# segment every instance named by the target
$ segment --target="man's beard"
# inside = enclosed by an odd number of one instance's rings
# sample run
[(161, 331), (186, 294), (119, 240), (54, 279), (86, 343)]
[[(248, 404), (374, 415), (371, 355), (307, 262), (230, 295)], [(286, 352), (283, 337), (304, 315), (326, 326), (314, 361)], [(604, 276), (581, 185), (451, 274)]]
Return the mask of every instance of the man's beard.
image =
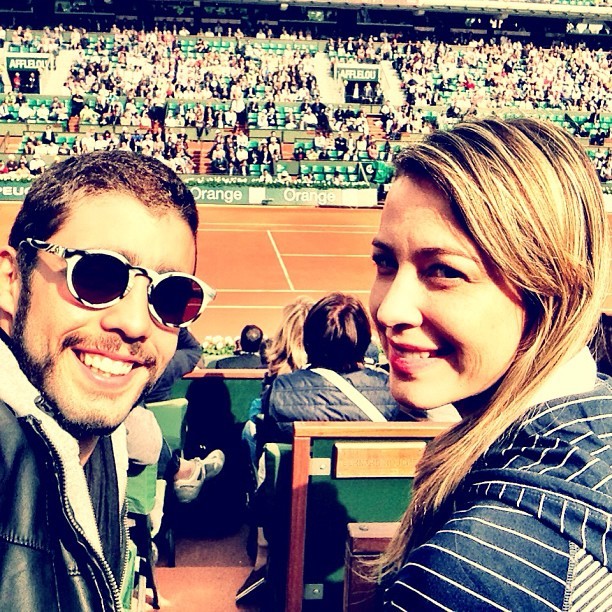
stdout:
[[(78, 440), (99, 436), (110, 435), (121, 423), (112, 426), (99, 421), (81, 421), (66, 417), (58, 401), (47, 389), (45, 373), (53, 373), (54, 355), (48, 354), (40, 361), (36, 360), (27, 350), (25, 340), (25, 329), (30, 309), (31, 295), (27, 281), (22, 287), (15, 315), (11, 339), (13, 352), (24, 374), (34, 387), (40, 391), (45, 403), (41, 408), (48, 412), (60, 426)], [(60, 353), (81, 341), (81, 336), (74, 335), (66, 337), (62, 343)], [(134, 405), (142, 403), (153, 386), (154, 381), (149, 380)]]

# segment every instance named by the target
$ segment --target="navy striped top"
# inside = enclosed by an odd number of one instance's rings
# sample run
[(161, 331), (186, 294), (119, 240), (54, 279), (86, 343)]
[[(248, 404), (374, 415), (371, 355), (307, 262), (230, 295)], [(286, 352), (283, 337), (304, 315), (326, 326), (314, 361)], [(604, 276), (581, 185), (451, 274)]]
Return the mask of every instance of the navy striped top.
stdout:
[(453, 510), (429, 539), (410, 553), (385, 594), (385, 610), (454, 610), (458, 611), (497, 610), (527, 611), (564, 610), (604, 611), (612, 608), (612, 378), (600, 377), (592, 391), (539, 403), (526, 418), (503, 436), (478, 460), (453, 498)]

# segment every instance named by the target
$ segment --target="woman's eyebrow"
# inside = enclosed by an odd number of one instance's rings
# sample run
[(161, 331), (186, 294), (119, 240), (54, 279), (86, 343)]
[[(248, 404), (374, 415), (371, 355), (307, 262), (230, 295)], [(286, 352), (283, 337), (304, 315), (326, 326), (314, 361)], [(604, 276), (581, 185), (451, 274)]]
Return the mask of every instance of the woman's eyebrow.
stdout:
[(419, 254), (427, 256), (457, 256), (469, 259), (475, 261), (480, 261), (480, 258), (473, 254), (467, 251), (460, 249), (456, 249), (440, 247), (425, 247), (419, 250)]
[(381, 239), (374, 238), (372, 241), (372, 246), (376, 248), (387, 250), (390, 250), (390, 246), (380, 240)]

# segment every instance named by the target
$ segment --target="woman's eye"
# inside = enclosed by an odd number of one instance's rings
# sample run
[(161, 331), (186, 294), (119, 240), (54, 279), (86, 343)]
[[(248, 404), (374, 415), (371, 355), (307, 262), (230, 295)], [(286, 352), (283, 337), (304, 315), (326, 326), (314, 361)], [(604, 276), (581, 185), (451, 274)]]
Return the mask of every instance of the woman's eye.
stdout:
[(389, 273), (395, 271), (397, 265), (394, 259), (388, 255), (383, 253), (375, 253), (372, 255), (372, 259), (377, 268), (379, 273)]
[(426, 273), (428, 277), (446, 279), (465, 278), (465, 275), (463, 273), (452, 267), (444, 264), (434, 264), (428, 268)]

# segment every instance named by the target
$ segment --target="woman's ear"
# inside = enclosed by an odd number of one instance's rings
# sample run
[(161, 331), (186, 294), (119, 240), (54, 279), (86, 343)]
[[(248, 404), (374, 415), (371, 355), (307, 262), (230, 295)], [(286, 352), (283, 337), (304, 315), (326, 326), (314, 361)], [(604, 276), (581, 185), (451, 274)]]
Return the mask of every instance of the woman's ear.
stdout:
[(14, 248), (7, 246), (2, 246), (0, 249), (0, 326), (5, 332), (10, 334), (12, 329), (14, 318), (17, 308), (21, 287), (20, 276), (17, 264), (17, 254)]

